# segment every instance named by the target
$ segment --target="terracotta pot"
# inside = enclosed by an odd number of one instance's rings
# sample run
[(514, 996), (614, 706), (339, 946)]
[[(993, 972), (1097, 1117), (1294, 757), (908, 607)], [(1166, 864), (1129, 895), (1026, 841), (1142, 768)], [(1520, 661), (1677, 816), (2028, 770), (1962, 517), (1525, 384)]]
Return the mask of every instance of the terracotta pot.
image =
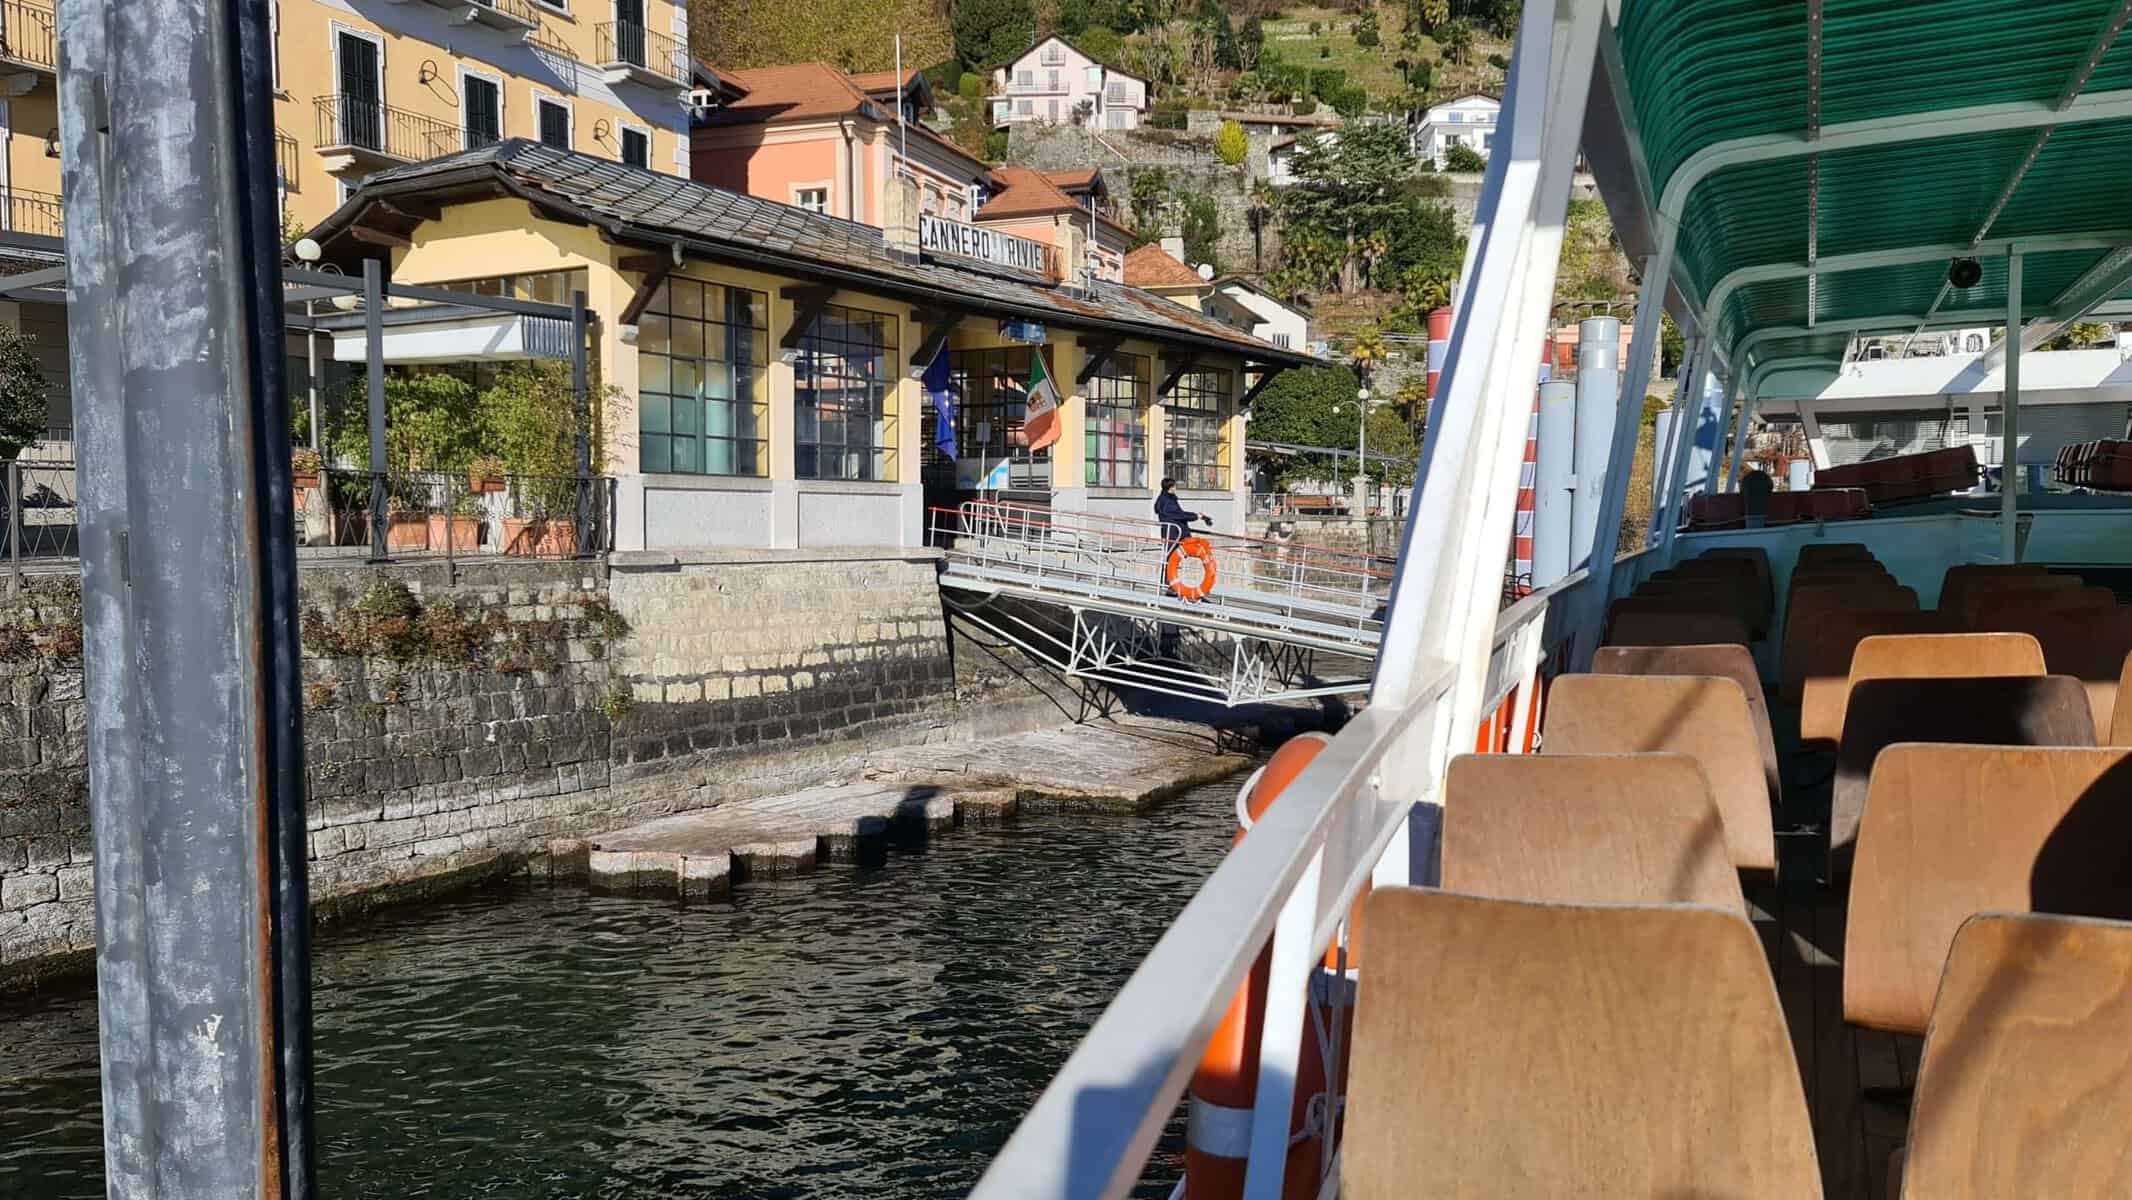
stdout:
[(480, 518), (463, 516), (447, 518), (436, 513), (427, 517), (426, 532), (427, 546), (441, 550), (446, 545), (446, 527), (448, 519), (450, 527), (450, 549), (455, 553), (469, 553), (478, 549), (481, 524)]
[(307, 473), (299, 471), (294, 476), (294, 486), (299, 489), (308, 489), (315, 488), (319, 485), (320, 475), (316, 472)]
[(571, 557), (578, 551), (574, 521), (560, 518), (534, 519), (503, 518), (504, 554), (534, 557)]
[(387, 514), (387, 552), (427, 551), (431, 546), (430, 519), (420, 514)]
[(476, 493), (502, 493), (506, 488), (506, 481), (502, 475), (484, 476), (470, 472), (468, 477), (470, 489)]

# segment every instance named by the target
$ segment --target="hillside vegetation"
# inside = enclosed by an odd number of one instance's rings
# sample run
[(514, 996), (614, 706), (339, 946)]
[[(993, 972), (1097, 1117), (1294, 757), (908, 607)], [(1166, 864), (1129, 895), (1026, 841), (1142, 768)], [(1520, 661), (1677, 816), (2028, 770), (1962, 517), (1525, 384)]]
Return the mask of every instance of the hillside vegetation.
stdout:
[(903, 64), (909, 69), (929, 66), (950, 58), (956, 52), (948, 19), (939, 0), (760, 0), (690, 0), (690, 42), (695, 57), (716, 67), (735, 69), (808, 61), (822, 61), (849, 71), (891, 70), (895, 64), (895, 33), (903, 34)]

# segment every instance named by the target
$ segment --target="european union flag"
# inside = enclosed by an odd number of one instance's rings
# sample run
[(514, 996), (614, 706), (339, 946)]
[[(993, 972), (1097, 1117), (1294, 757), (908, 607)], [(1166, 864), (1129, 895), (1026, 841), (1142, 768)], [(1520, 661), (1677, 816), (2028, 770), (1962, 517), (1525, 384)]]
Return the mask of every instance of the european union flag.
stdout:
[(950, 361), (946, 347), (942, 346), (932, 363), (927, 367), (922, 379), (925, 390), (935, 405), (937, 416), (935, 441), (941, 452), (949, 458), (957, 457), (959, 447), (955, 427), (954, 395), (951, 385)]

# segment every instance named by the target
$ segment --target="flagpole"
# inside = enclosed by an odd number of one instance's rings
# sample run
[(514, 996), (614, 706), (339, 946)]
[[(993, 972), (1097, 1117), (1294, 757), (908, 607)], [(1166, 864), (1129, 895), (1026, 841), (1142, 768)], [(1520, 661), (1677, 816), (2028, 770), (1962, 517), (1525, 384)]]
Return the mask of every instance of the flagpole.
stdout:
[(907, 129), (904, 113), (904, 93), (905, 85), (901, 49), (901, 37), (899, 29), (894, 38), (895, 51), (896, 107), (900, 145), (901, 167), (904, 174), (911, 174), (908, 155)]

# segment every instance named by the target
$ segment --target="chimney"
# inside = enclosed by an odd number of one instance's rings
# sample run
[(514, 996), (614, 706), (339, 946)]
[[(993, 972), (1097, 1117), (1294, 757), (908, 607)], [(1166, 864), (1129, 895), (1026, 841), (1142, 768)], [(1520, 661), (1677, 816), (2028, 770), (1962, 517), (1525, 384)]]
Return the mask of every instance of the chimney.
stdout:
[(886, 247), (892, 253), (913, 262), (920, 258), (920, 208), (918, 187), (915, 180), (900, 174), (886, 183), (883, 210), (883, 234)]
[(1090, 284), (1087, 259), (1088, 249), (1085, 230), (1070, 221), (1062, 224), (1057, 250), (1060, 260), (1060, 280), (1062, 287), (1085, 292)]
[(1185, 262), (1185, 242), (1181, 235), (1166, 233), (1160, 240), (1160, 247), (1167, 254), (1181, 262)]

